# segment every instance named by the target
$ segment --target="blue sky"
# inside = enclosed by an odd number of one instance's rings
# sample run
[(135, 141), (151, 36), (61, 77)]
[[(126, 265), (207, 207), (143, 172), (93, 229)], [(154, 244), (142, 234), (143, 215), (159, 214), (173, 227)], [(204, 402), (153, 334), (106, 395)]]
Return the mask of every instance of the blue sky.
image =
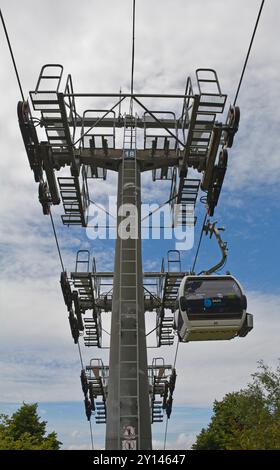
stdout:
[[(178, 372), (173, 413), (169, 424), (168, 445), (172, 448), (190, 447), (195, 435), (209, 420), (214, 399), (221, 399), (225, 393), (245, 386), (261, 358), (271, 365), (275, 365), (279, 354), (279, 229), (279, 180), (280, 176), (279, 141), (279, 128), (280, 109), (278, 28), (279, 2), (272, 0), (266, 3), (238, 100), (241, 111), (240, 128), (229, 154), (228, 169), (219, 205), (212, 220), (226, 228), (222, 238), (228, 242), (229, 254), (226, 269), (236, 276), (247, 291), (249, 311), (254, 314), (255, 328), (247, 338), (222, 343), (180, 345), (177, 363)], [(50, 430), (57, 431), (66, 448), (87, 448), (89, 441), (88, 425), (85, 421), (79, 377), (80, 369), (77, 351), (70, 336), (67, 314), (59, 286), (60, 267), (49, 219), (43, 216), (37, 198), (37, 192), (24, 150), (16, 118), (16, 106), (19, 95), (8, 51), (1, 31), (1, 51), (0, 86), (5, 92), (1, 100), (0, 133), (2, 152), (0, 171), (2, 201), (0, 241), (1, 270), (0, 393), (0, 411), (9, 411), (22, 402), (39, 402), (40, 416), (48, 421)], [(212, 67), (217, 70), (223, 91), (229, 95), (228, 106), (233, 99), (260, 2), (256, 0), (226, 2), (219, 0), (160, 0), (142, 0), (138, 2), (136, 33), (135, 85), (136, 91), (183, 92), (186, 76), (199, 67)], [(72, 72), (75, 91), (116, 91), (128, 88), (130, 71), (131, 1), (115, 2), (111, 0), (105, 2), (83, 0), (83, 9), (76, 2), (63, 0), (58, 3), (55, 14), (49, 2), (40, 5), (33, 0), (18, 3), (15, 16), (15, 5), (7, 0), (2, 0), (2, 6), (25, 92), (34, 88), (41, 66), (49, 62), (65, 64), (65, 73)], [(55, 207), (54, 214), (65, 265), (69, 271), (74, 269), (75, 252), (81, 248), (88, 248), (96, 258), (98, 270), (110, 270), (113, 266), (114, 243), (110, 241), (91, 241), (81, 228), (69, 229), (60, 224), (61, 207)], [(143, 263), (146, 270), (159, 270), (162, 256), (175, 245), (170, 241), (143, 241)], [(150, 174), (143, 176), (143, 200), (164, 201), (168, 199), (169, 183), (153, 182)], [(221, 256), (214, 240), (203, 238), (196, 271), (211, 267)], [(91, 185), (92, 199), (105, 204), (105, 194), (115, 195), (115, 175), (110, 175), (107, 182), (95, 182)], [(161, 350), (149, 349), (150, 361), (155, 353), (172, 363), (175, 351), (173, 347)], [(108, 362), (108, 350), (92, 351), (83, 350), (86, 361), (99, 356)], [(182, 268), (187, 271), (192, 264), (196, 247), (182, 255)], [(194, 239), (197, 244), (204, 208), (197, 204), (198, 224)], [(162, 425), (154, 429), (155, 446), (160, 447), (163, 438)], [(104, 429), (96, 427), (96, 444), (103, 447)], [(154, 327), (154, 314), (147, 314), (147, 331)], [(103, 317), (104, 328), (110, 329), (110, 315)], [(155, 338), (151, 335), (149, 345), (154, 344)], [(104, 336), (104, 345), (108, 346), (108, 338)]]
[[(49, 432), (56, 430), (59, 439), (63, 444), (62, 449), (76, 449), (83, 450), (91, 447), (91, 443), (89, 431), (89, 425), (84, 418), (84, 411), (79, 402), (75, 401), (73, 402), (51, 402), (47, 403), (41, 402), (38, 408), (38, 414), (41, 419), (48, 422), (46, 430)], [(193, 438), (209, 420), (211, 415), (209, 408), (191, 407), (178, 407), (174, 407), (172, 418), (169, 422), (168, 445), (174, 448), (184, 448), (186, 442), (191, 443)], [(93, 430), (94, 448), (100, 449), (104, 446), (103, 442), (105, 430), (105, 425), (97, 425), (93, 424)], [(161, 424), (155, 424), (153, 427), (153, 434), (154, 448), (161, 449), (163, 448), (164, 431), (165, 427)], [(1, 406), (1, 412), (11, 414), (16, 410), (18, 405), (14, 404), (4, 403)]]

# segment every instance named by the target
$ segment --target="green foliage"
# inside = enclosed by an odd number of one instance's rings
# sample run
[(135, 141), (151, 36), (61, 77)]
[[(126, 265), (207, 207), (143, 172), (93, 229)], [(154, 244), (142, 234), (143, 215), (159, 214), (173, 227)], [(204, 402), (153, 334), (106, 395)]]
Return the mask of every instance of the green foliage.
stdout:
[(259, 362), (258, 371), (252, 375), (253, 380), (245, 389), (227, 394), (221, 401), (215, 401), (213, 408), (213, 415), (210, 423), (206, 429), (203, 429), (197, 437), (196, 443), (191, 447), (195, 450), (233, 450), (280, 449), (280, 365), (273, 371), (266, 365), (262, 362)]
[(4, 414), (0, 415), (0, 450), (59, 450), (61, 443), (57, 439), (57, 434), (54, 432), (46, 435), (46, 421), (40, 421), (37, 411), (38, 404), (24, 404), (10, 417)]

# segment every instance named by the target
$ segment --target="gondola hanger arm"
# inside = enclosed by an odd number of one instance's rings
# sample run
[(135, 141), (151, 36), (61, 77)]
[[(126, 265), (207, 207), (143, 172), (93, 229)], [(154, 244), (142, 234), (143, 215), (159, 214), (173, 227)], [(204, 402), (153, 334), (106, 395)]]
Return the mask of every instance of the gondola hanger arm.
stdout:
[(226, 261), (228, 252), (227, 245), (227, 243), (222, 240), (220, 232), (225, 230), (224, 227), (219, 227), (221, 228), (216, 227), (217, 221), (212, 223), (208, 220), (204, 227), (204, 231), (206, 235), (210, 234), (209, 235), (211, 239), (213, 235), (214, 234), (218, 244), (221, 251), (222, 257), (220, 261), (208, 270), (207, 271), (203, 271), (198, 274), (205, 274), (209, 275), (215, 272), (220, 268), (223, 266)]

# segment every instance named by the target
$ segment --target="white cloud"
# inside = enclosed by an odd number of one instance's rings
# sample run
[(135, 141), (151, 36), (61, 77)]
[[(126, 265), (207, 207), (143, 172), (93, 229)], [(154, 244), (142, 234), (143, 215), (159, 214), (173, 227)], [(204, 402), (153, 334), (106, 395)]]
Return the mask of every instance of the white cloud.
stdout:
[(192, 434), (180, 433), (176, 441), (176, 449), (190, 449), (195, 440), (196, 435), (194, 434)]
[(155, 439), (152, 440), (152, 445), (153, 449), (158, 450), (162, 450), (163, 448), (163, 441)]
[[(88, 444), (72, 444), (68, 445), (67, 449), (65, 450), (90, 450), (92, 449), (90, 443)], [(96, 449), (97, 451), (97, 448)]]
[[(194, 433), (190, 433), (180, 432), (175, 439), (172, 439), (172, 436), (168, 433), (167, 432), (167, 436), (165, 448), (167, 450), (189, 450), (196, 439), (196, 434)], [(164, 449), (164, 435), (162, 439), (162, 440), (157, 439), (153, 439), (153, 449), (160, 450)]]

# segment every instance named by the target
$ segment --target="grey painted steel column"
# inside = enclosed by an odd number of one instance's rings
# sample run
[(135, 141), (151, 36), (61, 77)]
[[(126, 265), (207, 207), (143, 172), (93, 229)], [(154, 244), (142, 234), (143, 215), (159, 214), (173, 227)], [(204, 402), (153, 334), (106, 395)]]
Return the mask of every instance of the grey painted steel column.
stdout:
[[(131, 239), (123, 240), (117, 235), (115, 254), (114, 284), (113, 295), (109, 373), (107, 408), (106, 441), (106, 449), (151, 449), (151, 425), (147, 368), (147, 352), (145, 330), (141, 240), (141, 207), (140, 172), (139, 165), (134, 158), (126, 158), (120, 165), (118, 179), (118, 213), (121, 204), (135, 204), (137, 208), (137, 217), (135, 221), (138, 228), (138, 239)], [(123, 219), (118, 215), (118, 226)]]

